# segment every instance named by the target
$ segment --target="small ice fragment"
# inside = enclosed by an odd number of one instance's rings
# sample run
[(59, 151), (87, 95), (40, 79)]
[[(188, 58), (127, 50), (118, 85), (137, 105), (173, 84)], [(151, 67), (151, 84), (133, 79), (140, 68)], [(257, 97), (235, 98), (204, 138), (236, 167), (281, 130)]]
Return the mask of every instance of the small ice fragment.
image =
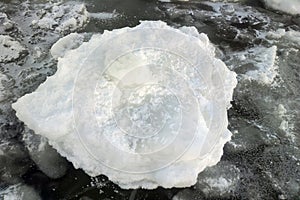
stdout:
[(81, 35), (77, 33), (72, 33), (60, 39), (52, 46), (50, 51), (52, 56), (57, 59), (59, 57), (63, 57), (68, 50), (74, 49), (78, 47), (82, 44), (84, 37)]
[(14, 61), (21, 57), (26, 51), (26, 50), (19, 42), (15, 40), (11, 37), (6, 35), (0, 35), (0, 63), (5, 62), (3, 63)]
[(9, 81), (8, 77), (4, 74), (3, 75), (0, 71), (0, 102), (1, 102), (7, 99), (10, 94), (10, 92), (5, 86), (5, 82), (8, 82)]
[(255, 65), (257, 68), (256, 70), (252, 70), (247, 72), (246, 75), (247, 76), (251, 79), (253, 79), (261, 83), (266, 84), (271, 84), (277, 74), (277, 67), (275, 63), (277, 52), (276, 54), (277, 48), (276, 46), (273, 46), (269, 48), (254, 48), (253, 50), (255, 55), (257, 55), (252, 59), (254, 59)]
[(115, 11), (113, 12), (105, 12), (93, 13), (89, 13), (89, 17), (92, 18), (103, 20), (116, 18), (117, 17), (121, 15)]

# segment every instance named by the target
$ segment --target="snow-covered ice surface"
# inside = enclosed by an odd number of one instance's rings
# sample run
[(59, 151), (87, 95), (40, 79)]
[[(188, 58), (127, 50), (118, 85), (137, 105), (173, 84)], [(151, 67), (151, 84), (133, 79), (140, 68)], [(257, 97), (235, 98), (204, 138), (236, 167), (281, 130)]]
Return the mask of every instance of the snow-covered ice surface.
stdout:
[[(185, 200), (214, 199), (299, 199), (300, 164), (299, 119), (300, 96), (299, 67), (300, 57), (299, 46), (300, 19), (298, 15), (293, 15), (267, 6), (261, 0), (225, 1), (179, 1), (165, 2), (132, 0), (124, 1), (118, 0), (68, 1), (46, 1), (42, 0), (26, 1), (0, 1), (0, 35), (9, 36), (26, 50), (16, 60), (0, 63), (1, 84), (0, 85), (0, 190), (12, 192), (6, 189), (18, 184), (32, 188), (44, 199), (87, 199), (154, 200), (178, 199)], [(38, 21), (45, 16), (52, 16), (54, 13), (52, 8), (56, 6), (73, 10), (83, 3), (86, 8), (88, 19), (84, 25), (74, 30), (85, 42), (90, 40), (91, 35), (110, 30), (138, 25), (140, 20), (163, 20), (173, 27), (195, 26), (199, 32), (204, 32), (215, 47), (216, 56), (226, 63), (229, 68), (237, 73), (238, 83), (233, 95), (232, 107), (228, 111), (229, 129), (232, 133), (232, 138), (226, 145), (220, 162), (200, 173), (195, 186), (181, 189), (176, 188), (170, 189), (159, 188), (154, 190), (123, 190), (103, 175), (91, 177), (82, 170), (76, 168), (69, 162), (66, 171), (60, 170), (59, 165), (50, 162), (53, 172), (60, 172), (61, 178), (57, 179), (41, 168), (47, 164), (47, 155), (60, 155), (47, 148), (40, 152), (46, 143), (44, 138), (27, 140), (27, 145), (24, 141), (28, 128), (16, 116), (11, 104), (26, 94), (34, 92), (47, 78), (56, 72), (58, 59), (52, 57), (50, 49), (55, 42), (72, 32), (70, 29), (64, 32), (55, 30), (58, 25), (77, 15), (65, 15), (66, 17), (54, 19), (55, 25), (50, 29), (42, 29), (33, 25), (31, 21)], [(65, 40), (61, 40), (67, 45), (58, 46), (59, 56), (65, 56), (75, 47)], [(28, 143), (33, 149), (34, 157), (29, 154)], [(267, 82), (257, 78), (262, 75), (268, 77)], [(71, 44), (80, 44), (81, 40), (75, 41)], [(252, 50), (266, 53), (260, 55)], [(257, 72), (255, 76), (247, 72)], [(289, 1), (282, 1), (288, 5)], [(175, 177), (182, 175), (176, 173)]]
[[(223, 151), (223, 146), (230, 138), (231, 134), (227, 129), (227, 119), (226, 109), (230, 107), (233, 90), (237, 83), (234, 72), (230, 72), (222, 62), (214, 57), (214, 49), (205, 34), (199, 34), (194, 27), (171, 28), (161, 21), (144, 21), (138, 26), (132, 29), (125, 28), (107, 32), (102, 35), (94, 35), (89, 41), (78, 48), (69, 52), (59, 59), (57, 72), (37, 89), (34, 93), (27, 94), (11, 106), (17, 111), (17, 117), (37, 133), (49, 139), (50, 144), (73, 163), (75, 167), (84, 169), (87, 173), (93, 176), (104, 174), (111, 180), (124, 188), (147, 188), (151, 189), (160, 186), (167, 188), (176, 187), (186, 187), (195, 184), (197, 176), (205, 167), (214, 165), (219, 161)], [(51, 49), (52, 54), (57, 55), (55, 49), (65, 43), (61, 38)], [(195, 53), (190, 55), (190, 49)], [(68, 40), (69, 35), (63, 39)], [(142, 75), (142, 79), (136, 78)], [(148, 38), (145, 43), (144, 37)]]

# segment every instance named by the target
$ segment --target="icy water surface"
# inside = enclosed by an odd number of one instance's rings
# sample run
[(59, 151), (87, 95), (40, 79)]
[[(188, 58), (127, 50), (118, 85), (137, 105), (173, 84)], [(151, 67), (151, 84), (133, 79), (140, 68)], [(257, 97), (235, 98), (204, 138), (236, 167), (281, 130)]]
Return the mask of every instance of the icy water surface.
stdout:
[[(164, 200), (169, 199), (177, 200), (224, 199), (300, 199), (300, 118), (299, 114), (300, 102), (300, 17), (269, 10), (259, 1), (244, 1), (240, 3), (222, 3), (199, 1), (164, 3), (148, 0), (60, 1), (33, 1), (1, 0), (0, 6), (0, 88), (0, 199), (40, 199), (130, 199)], [(184, 188), (145, 190), (123, 190), (103, 176), (91, 178), (80, 169), (76, 169), (47, 144), (46, 140), (37, 136), (15, 117), (11, 104), (24, 94), (32, 92), (51, 75), (56, 72), (56, 60), (52, 58), (49, 51), (52, 45), (60, 38), (72, 32), (80, 32), (86, 41), (95, 33), (122, 27), (138, 25), (139, 20), (162, 20), (175, 27), (185, 26), (195, 26), (199, 32), (205, 32), (217, 49), (217, 56), (225, 62), (229, 68), (238, 74), (238, 83), (229, 113), (229, 128), (233, 133), (232, 140), (225, 145), (223, 159), (215, 166), (208, 168), (199, 175), (197, 184), (189, 188)]]

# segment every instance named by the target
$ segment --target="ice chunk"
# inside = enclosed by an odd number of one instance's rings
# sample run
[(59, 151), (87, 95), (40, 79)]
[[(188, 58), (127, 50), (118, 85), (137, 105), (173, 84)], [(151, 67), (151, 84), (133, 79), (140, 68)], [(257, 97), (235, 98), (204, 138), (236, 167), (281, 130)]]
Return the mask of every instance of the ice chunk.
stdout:
[(186, 2), (190, 0), (188, 0), (158, 0), (161, 2)]
[(16, 141), (6, 141), (5, 139), (1, 138), (0, 149), (0, 177), (1, 181), (3, 181), (7, 183), (14, 184), (20, 181), (20, 177), (29, 169), (30, 165), (27, 153), (24, 147)]
[(103, 20), (112, 19), (116, 18), (120, 16), (120, 14), (115, 11), (111, 12), (105, 12), (93, 13), (89, 13), (89, 17), (92, 18)]
[(267, 6), (273, 9), (285, 12), (285, 13), (294, 14), (300, 14), (300, 1), (298, 0), (284, 0), (286, 1), (278, 0), (263, 0)]
[(248, 80), (254, 80), (262, 84), (272, 84), (277, 74), (276, 56), (277, 54), (277, 46), (273, 46), (268, 48), (264, 47), (255, 47), (242, 52), (235, 53), (233, 56), (235, 61), (232, 63), (235, 63), (235, 71), (239, 72), (243, 78), (247, 79)]
[(230, 194), (231, 196), (236, 190), (238, 186), (241, 176), (240, 170), (234, 165), (226, 162), (221, 162), (216, 165), (207, 169), (199, 175), (197, 184), (196, 184), (195, 188), (202, 191), (205, 195), (207, 197), (213, 198), (224, 197), (230, 198)]
[(287, 137), (290, 138), (291, 141), (295, 142), (296, 140), (296, 138), (294, 134), (293, 135), (293, 130), (295, 127), (293, 123), (292, 124), (293, 118), (292, 116), (289, 112), (288, 114), (288, 110), (283, 106), (285, 105), (279, 104), (277, 108), (274, 112), (274, 115), (277, 115), (278, 117), (281, 121), (279, 127), (279, 129), (283, 130), (286, 134)]
[(58, 5), (54, 4), (51, 8), (49, 12), (45, 11), (46, 13), (42, 15), (40, 19), (32, 21), (32, 25), (39, 28), (49, 30), (55, 30), (61, 33), (64, 33), (70, 31), (75, 31), (80, 29), (84, 27), (87, 23), (89, 19), (89, 15), (84, 4), (74, 4), (76, 5), (68, 4), (64, 4)]
[(267, 33), (267, 35), (266, 35), (268, 39), (278, 40), (282, 40), (283, 41), (282, 43), (296, 48), (300, 48), (300, 32), (292, 30), (286, 31), (284, 30), (286, 29), (279, 29), (275, 31)]
[(272, 39), (278, 39), (282, 38), (285, 34), (286, 33), (285, 29), (279, 29), (273, 32), (272, 31), (267, 33), (267, 38)]
[(237, 83), (236, 74), (230, 71), (222, 61), (215, 58), (213, 46), (205, 34), (199, 34), (195, 27), (184, 27), (180, 29), (175, 29), (160, 21), (144, 21), (136, 27), (132, 28), (128, 27), (111, 31), (106, 31), (101, 35), (94, 35), (89, 42), (83, 43), (80, 47), (65, 54), (58, 62), (58, 68), (56, 74), (46, 80), (36, 91), (21, 98), (12, 106), (17, 112), (17, 116), (38, 134), (43, 135), (55, 149), (73, 163), (75, 167), (84, 169), (89, 175), (94, 176), (105, 174), (114, 182), (125, 188), (154, 188), (160, 185), (167, 188), (174, 187), (185, 187), (196, 183), (198, 173), (208, 166), (215, 165), (221, 158), (224, 144), (230, 140), (231, 134), (227, 128), (227, 109), (230, 105), (233, 90)]
[(7, 62), (14, 61), (21, 57), (26, 51), (26, 50), (19, 42), (15, 40), (11, 37), (6, 35), (0, 35), (0, 47), (1, 45), (0, 52), (0, 63), (5, 62), (5, 63)]
[(185, 189), (179, 192), (174, 196), (172, 200), (187, 200), (210, 199), (230, 199), (235, 196), (240, 182), (241, 174), (240, 170), (234, 165), (226, 162), (221, 162), (216, 165), (212, 167), (206, 168), (203, 172), (199, 174), (198, 181), (195, 186), (191, 189)]
[(252, 70), (247, 72), (246, 75), (251, 79), (257, 80), (259, 82), (266, 84), (271, 84), (276, 76), (277, 74), (277, 67), (275, 63), (276, 59), (276, 55), (277, 47), (273, 46), (269, 48), (256, 48), (252, 49), (253, 53), (256, 55), (253, 60), (256, 64), (254, 65), (258, 68), (256, 70)]
[(9, 81), (8, 77), (4, 74), (3, 75), (0, 71), (0, 102), (1, 102), (7, 99), (10, 95), (10, 91), (6, 88), (5, 83), (8, 83)]
[(284, 36), (285, 39), (289, 41), (297, 47), (300, 48), (300, 32), (291, 30), (289, 32), (288, 30)]
[(0, 32), (8, 31), (13, 29), (14, 27), (14, 23), (10, 20), (8, 18), (6, 14), (1, 12), (0, 13)]
[(62, 177), (66, 173), (67, 167), (67, 163), (64, 158), (63, 158), (58, 154), (56, 150), (51, 147), (48, 143), (47, 140), (39, 135), (34, 134), (26, 127), (24, 131), (23, 132), (23, 140), (31, 158), (34, 161), (41, 171), (45, 173), (48, 177), (53, 178), (53, 179)]
[(82, 35), (76, 33), (72, 33), (60, 39), (52, 46), (51, 50), (51, 54), (54, 58), (63, 57), (66, 52), (72, 49), (78, 48), (82, 43), (84, 38)]
[(38, 193), (32, 188), (26, 185), (22, 184), (19, 184), (8, 187), (5, 191), (0, 191), (0, 199), (7, 200), (39, 200), (41, 199)]

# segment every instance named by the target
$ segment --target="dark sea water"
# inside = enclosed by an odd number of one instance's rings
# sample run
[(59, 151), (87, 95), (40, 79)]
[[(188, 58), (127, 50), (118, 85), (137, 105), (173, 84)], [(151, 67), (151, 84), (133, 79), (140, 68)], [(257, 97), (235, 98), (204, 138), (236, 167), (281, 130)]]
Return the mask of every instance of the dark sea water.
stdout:
[[(196, 1), (164, 3), (152, 0), (124, 0), (62, 1), (58, 6), (67, 6), (71, 11), (74, 5), (84, 3), (88, 12), (94, 14), (87, 23), (72, 30), (54, 31), (69, 16), (65, 15), (56, 18), (56, 24), (49, 28), (35, 27), (32, 22), (42, 18), (52, 11), (54, 1), (36, 1), (0, 0), (0, 35), (8, 35), (24, 47), (15, 58), (0, 58), (0, 81), (0, 199), (19, 199), (12, 195), (18, 190), (24, 192), (22, 199), (43, 199), (47, 200), (70, 199), (163, 200), (242, 199), (300, 199), (300, 57), (300, 16), (294, 16), (267, 9), (261, 1), (241, 1), (241, 3), (216, 3), (205, 1)], [(231, 108), (228, 113), (229, 127), (233, 134), (232, 140), (225, 145), (223, 159), (215, 166), (208, 168), (199, 175), (197, 184), (189, 188), (158, 189), (152, 190), (139, 189), (133, 190), (124, 190), (108, 180), (106, 176), (90, 177), (80, 169), (76, 169), (66, 159), (61, 157), (49, 146), (41, 155), (37, 149), (42, 139), (34, 135), (16, 116), (10, 105), (23, 95), (33, 92), (47, 77), (55, 74), (57, 61), (51, 57), (49, 50), (58, 39), (72, 32), (82, 33), (87, 41), (92, 34), (128, 26), (136, 26), (140, 20), (162, 20), (175, 27), (194, 26), (201, 32), (206, 33), (211, 41), (216, 47), (216, 55), (226, 63), (229, 68), (238, 74), (238, 84), (235, 90)], [(274, 36), (270, 33), (279, 30), (298, 32), (298, 36), (294, 38)], [(272, 61), (272, 54), (269, 50), (275, 45), (276, 58)], [(249, 71), (256, 71), (253, 76)]]

